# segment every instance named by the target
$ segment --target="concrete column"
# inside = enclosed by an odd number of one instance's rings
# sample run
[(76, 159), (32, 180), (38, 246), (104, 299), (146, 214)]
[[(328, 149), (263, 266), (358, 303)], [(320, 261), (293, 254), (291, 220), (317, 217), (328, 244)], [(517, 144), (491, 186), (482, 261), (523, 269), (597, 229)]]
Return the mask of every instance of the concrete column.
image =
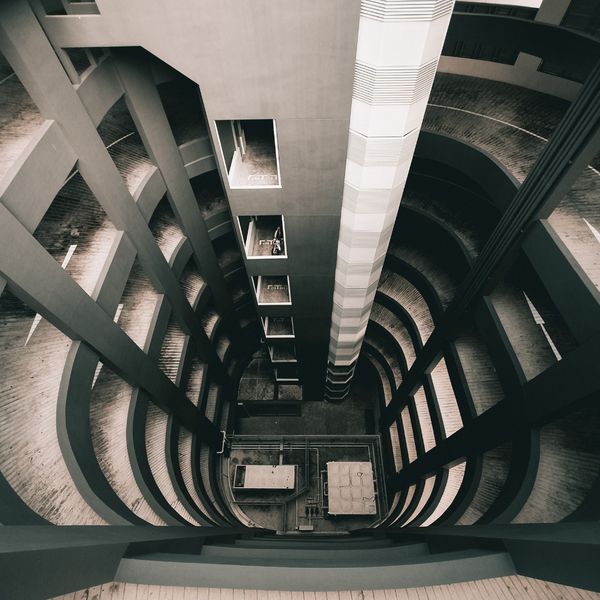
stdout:
[(116, 66), (126, 97), (127, 103), (140, 135), (149, 154), (161, 173), (167, 189), (167, 196), (182, 228), (192, 246), (197, 267), (211, 290), (217, 310), (223, 317), (231, 333), (239, 333), (239, 327), (234, 312), (232, 298), (221, 270), (205, 223), (200, 211), (178, 148), (173, 135), (147, 62), (137, 52), (129, 50), (117, 53)]
[(356, 60), (352, 107), (336, 271), (326, 391), (326, 399), (334, 401), (343, 399), (347, 394), (361, 347), (378, 283), (435, 73), (453, 6), (453, 0), (417, 0), (410, 3), (398, 0), (362, 0)]
[(117, 229), (126, 231), (136, 248), (141, 263), (158, 292), (165, 294), (172, 305), (174, 314), (185, 332), (192, 335), (204, 358), (220, 364), (201, 325), (177, 280), (157, 245), (140, 211), (134, 201), (95, 128), (94, 124), (68, 78), (27, 2), (21, 1), (0, 6), (0, 47), (41, 112), (46, 118), (57, 121), (78, 159), (78, 167), (87, 184)]

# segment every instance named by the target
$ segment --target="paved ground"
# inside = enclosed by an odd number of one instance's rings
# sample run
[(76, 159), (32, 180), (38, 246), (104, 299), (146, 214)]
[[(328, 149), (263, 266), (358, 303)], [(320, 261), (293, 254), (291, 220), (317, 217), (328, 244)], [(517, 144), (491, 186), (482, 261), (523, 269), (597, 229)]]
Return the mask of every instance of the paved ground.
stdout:
[[(238, 418), (234, 433), (248, 435), (358, 435), (372, 432), (373, 422), (372, 412), (376, 407), (377, 391), (374, 381), (365, 372), (357, 373), (354, 385), (348, 398), (340, 404), (331, 404), (319, 401), (301, 403), (301, 416), (274, 416)], [(266, 360), (259, 358), (251, 364), (243, 379), (249, 384), (244, 387), (245, 393), (251, 393), (253, 398), (258, 397), (259, 392), (272, 396), (274, 392), (274, 382), (271, 382)]]

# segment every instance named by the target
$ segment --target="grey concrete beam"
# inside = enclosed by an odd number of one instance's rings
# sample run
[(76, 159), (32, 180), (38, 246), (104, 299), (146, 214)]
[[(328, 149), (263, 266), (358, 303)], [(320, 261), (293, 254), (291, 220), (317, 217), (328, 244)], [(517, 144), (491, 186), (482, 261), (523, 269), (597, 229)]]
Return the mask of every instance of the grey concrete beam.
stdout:
[(157, 405), (168, 412), (173, 412), (184, 426), (193, 431), (203, 429), (207, 443), (216, 443), (219, 435), (216, 429), (197, 413), (196, 408), (187, 398), (162, 372), (150, 358), (118, 327), (107, 313), (83, 291), (4, 206), (0, 204), (0, 237), (7, 246), (0, 257), (0, 275), (8, 281), (13, 293), (72, 339), (85, 341), (108, 366), (132, 385), (141, 387), (147, 391)]
[(134, 51), (124, 51), (117, 54), (116, 67), (126, 95), (127, 104), (148, 152), (160, 171), (167, 188), (167, 196), (174, 212), (184, 232), (192, 246), (197, 266), (211, 290), (218, 311), (228, 324), (228, 329), (237, 336), (239, 329), (234, 313), (232, 299), (219, 264), (205, 223), (200, 211), (181, 156), (175, 141), (160, 98), (146, 60), (142, 60)]

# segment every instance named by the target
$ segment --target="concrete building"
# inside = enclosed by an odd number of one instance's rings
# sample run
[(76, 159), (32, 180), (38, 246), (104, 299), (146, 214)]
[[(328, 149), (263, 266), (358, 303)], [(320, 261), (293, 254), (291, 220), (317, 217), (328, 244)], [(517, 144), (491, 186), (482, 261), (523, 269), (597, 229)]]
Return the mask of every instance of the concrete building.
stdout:
[(592, 0), (304, 0), (300, 1), (8, 0), (0, 5), (0, 531), (0, 595), (4, 598), (276, 598), (305, 596), (462, 598), (595, 597), (600, 590), (600, 407), (600, 5)]

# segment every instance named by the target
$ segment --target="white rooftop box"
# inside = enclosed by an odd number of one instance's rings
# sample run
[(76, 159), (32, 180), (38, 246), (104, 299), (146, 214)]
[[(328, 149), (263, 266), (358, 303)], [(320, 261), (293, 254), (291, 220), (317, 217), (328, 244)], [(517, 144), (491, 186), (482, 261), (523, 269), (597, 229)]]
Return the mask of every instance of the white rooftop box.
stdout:
[(327, 462), (327, 482), (328, 514), (333, 515), (377, 515), (375, 496), (375, 489), (372, 466), (370, 462)]
[(296, 465), (236, 465), (234, 476), (234, 482), (233, 489), (238, 490), (293, 490), (295, 487), (295, 479)]

